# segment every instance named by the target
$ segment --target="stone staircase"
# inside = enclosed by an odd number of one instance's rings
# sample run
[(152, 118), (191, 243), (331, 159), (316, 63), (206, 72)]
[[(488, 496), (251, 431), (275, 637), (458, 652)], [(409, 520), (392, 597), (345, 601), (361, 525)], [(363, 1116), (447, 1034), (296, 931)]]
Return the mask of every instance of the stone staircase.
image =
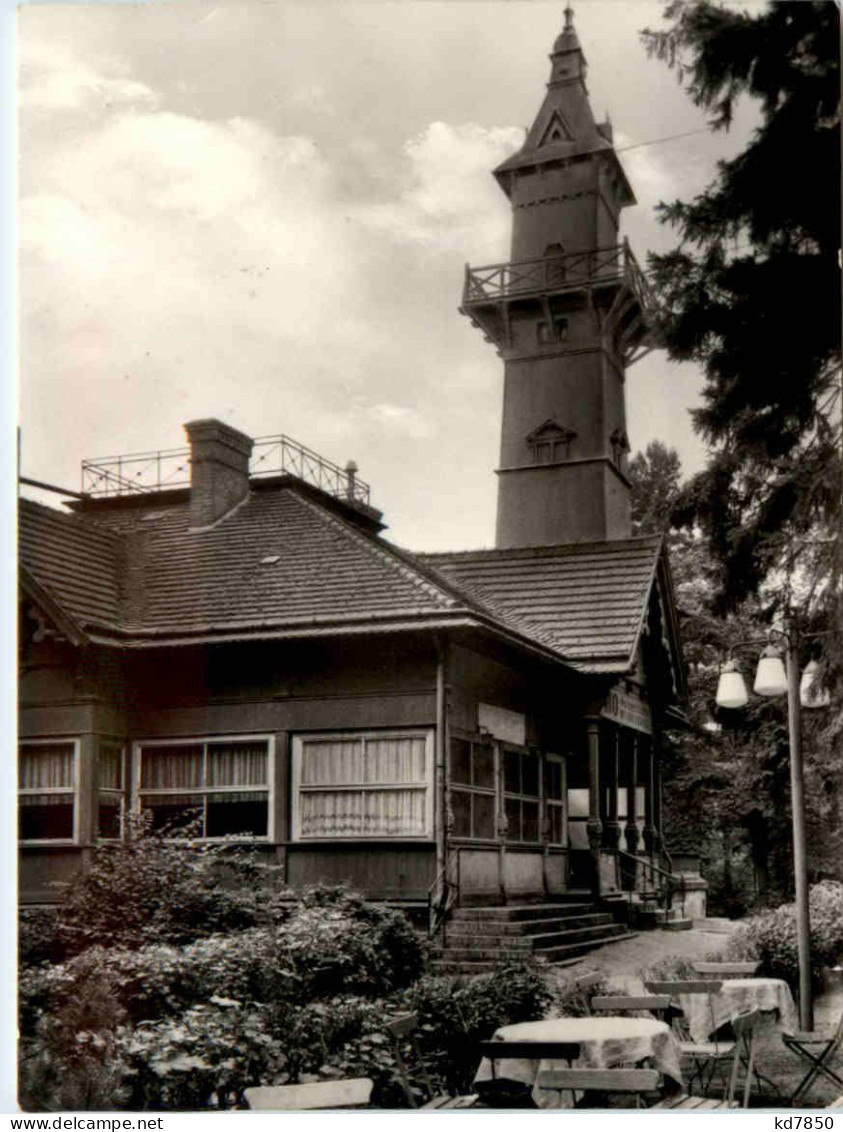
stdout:
[(513, 957), (530, 957), (549, 963), (562, 963), (576, 959), (597, 947), (634, 936), (624, 925), (616, 923), (611, 913), (599, 910), (593, 903), (583, 901), (518, 905), (458, 908), (453, 910), (445, 927), (444, 944), (440, 941), (433, 946), (431, 968), (437, 974), (473, 975), (490, 971), (503, 959)]

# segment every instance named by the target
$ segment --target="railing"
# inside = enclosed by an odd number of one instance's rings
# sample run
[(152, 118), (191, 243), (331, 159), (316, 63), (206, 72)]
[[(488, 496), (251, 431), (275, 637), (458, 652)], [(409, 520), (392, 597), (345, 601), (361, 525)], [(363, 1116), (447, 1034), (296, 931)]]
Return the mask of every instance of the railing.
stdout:
[(650, 302), (650, 288), (628, 244), (626, 240), (618, 245), (584, 252), (568, 253), (531, 260), (497, 264), (474, 268), (466, 264), (463, 303), (469, 305), (537, 293), (562, 290), (600, 283), (624, 280), (638, 293), (643, 303)]
[[(684, 919), (685, 913), (685, 898), (686, 892), (685, 879), (683, 875), (674, 873), (654, 864), (650, 859), (638, 856), (619, 849), (618, 854), (619, 860), (625, 860), (641, 866), (642, 872), (642, 879), (646, 884), (647, 872), (650, 872), (651, 880), (655, 876), (662, 878), (661, 883), (656, 885), (665, 913), (669, 915), (673, 908), (673, 900), (674, 892), (678, 892), (680, 905), (680, 917)], [(630, 903), (632, 894), (630, 891)]]
[(429, 919), (428, 934), (432, 938), (444, 924), (450, 910), (457, 901), (458, 887), (447, 878), (447, 866), (444, 866), (439, 872), (428, 890), (428, 907)]
[[(87, 496), (102, 497), (130, 495), (186, 486), (190, 484), (190, 449), (186, 447), (86, 460), (82, 461), (82, 493)], [(289, 437), (282, 435), (255, 438), (249, 473), (251, 477), (290, 474), (334, 496), (363, 507), (370, 506), (370, 486), (357, 478), (353, 462), (343, 469)]]

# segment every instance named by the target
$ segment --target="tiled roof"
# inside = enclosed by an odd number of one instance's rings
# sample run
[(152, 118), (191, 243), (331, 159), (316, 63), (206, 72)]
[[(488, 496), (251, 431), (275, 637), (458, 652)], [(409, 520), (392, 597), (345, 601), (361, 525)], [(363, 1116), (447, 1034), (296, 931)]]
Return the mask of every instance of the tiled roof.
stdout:
[(613, 541), (532, 548), (432, 554), (418, 556), (479, 601), (487, 602), (506, 619), (516, 619), (522, 630), (546, 646), (551, 647), (582, 670), (594, 673), (624, 671), (632, 664), (655, 573), (661, 545), (659, 537), (641, 537)]
[[(395, 547), (363, 525), (348, 521), (311, 489), (261, 485), (212, 528), (190, 530), (188, 501), (184, 493), (120, 507), (97, 508), (72, 517), (22, 500), (22, 561), (36, 580), (85, 627), (108, 631), (98, 636), (117, 638), (129, 645), (210, 637), (229, 638), (265, 633), (291, 635), (371, 628), (381, 630), (472, 622), (526, 637), (525, 644), (541, 644), (533, 637), (521, 633), (516, 617), (502, 618), (415, 557)], [(73, 533), (72, 547), (87, 548), (87, 556), (68, 554), (68, 534)], [(87, 603), (80, 601), (76, 591), (88, 595)], [(126, 569), (116, 571), (121, 554)]]
[(414, 555), (395, 547), (363, 524), (349, 520), (315, 490), (288, 484), (254, 486), (246, 500), (211, 528), (191, 531), (187, 492), (124, 506), (99, 508), (68, 515), (26, 500), (20, 501), (21, 561), (35, 580), (94, 639), (121, 641), (129, 645), (266, 635), (321, 635), (335, 631), (384, 631), (420, 625), (482, 624), (591, 672), (623, 671), (632, 661), (659, 554), (659, 538), (524, 549)]
[(123, 540), (110, 531), (91, 524), (79, 517), (66, 514), (23, 498), (19, 508), (19, 550), (22, 563), (58, 604), (80, 624), (113, 630), (119, 624), (121, 564), (123, 560)]

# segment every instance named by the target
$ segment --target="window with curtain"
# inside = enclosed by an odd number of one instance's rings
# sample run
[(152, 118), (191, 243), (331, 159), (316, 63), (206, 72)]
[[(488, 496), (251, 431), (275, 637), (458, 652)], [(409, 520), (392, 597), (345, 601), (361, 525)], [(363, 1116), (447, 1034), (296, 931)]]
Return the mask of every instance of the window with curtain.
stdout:
[(433, 732), (403, 732), (300, 736), (293, 740), (293, 839), (361, 838), (382, 839), (432, 837)]
[(536, 752), (522, 751), (504, 747), (502, 751), (504, 808), (507, 826), (506, 840), (520, 842), (539, 842), (539, 810), (540, 788), (539, 779), (540, 761)]
[(55, 841), (75, 841), (77, 834), (77, 790), (78, 740), (53, 741), (24, 741), (19, 744), (18, 778), (19, 786), (19, 839), (28, 842)]
[(97, 762), (97, 830), (99, 839), (116, 840), (122, 839), (125, 807), (125, 750), (122, 743), (105, 739), (100, 741)]
[(450, 743), (449, 775), (450, 787), (450, 802), (453, 815), (453, 826), (451, 832), (454, 837), (493, 840), (496, 836), (496, 792), (494, 746), (487, 740), (469, 739), (453, 736)]
[(141, 743), (138, 749), (138, 799), (141, 810), (152, 812), (153, 828), (205, 838), (232, 836), (266, 838), (270, 836), (270, 768), (272, 741), (268, 736), (183, 742)]

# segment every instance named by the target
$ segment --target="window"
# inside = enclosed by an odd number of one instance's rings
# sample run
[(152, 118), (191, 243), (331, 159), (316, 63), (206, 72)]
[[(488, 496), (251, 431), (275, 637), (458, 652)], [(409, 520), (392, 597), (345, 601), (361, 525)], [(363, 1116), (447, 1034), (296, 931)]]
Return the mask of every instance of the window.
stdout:
[(432, 802), (433, 731), (396, 732), (301, 736), (293, 741), (293, 839), (365, 838), (378, 839), (431, 837), (433, 828)]
[(141, 810), (152, 812), (154, 829), (170, 829), (175, 835), (180, 828), (198, 822), (196, 835), (205, 838), (232, 836), (267, 838), (271, 836), (270, 786), (273, 743), (271, 737), (238, 737), (212, 740), (149, 742), (139, 744), (137, 763), (138, 803)]
[(98, 806), (97, 811), (97, 834), (100, 839), (119, 840), (123, 835), (124, 810), (125, 806), (125, 754), (123, 745), (117, 741), (104, 740), (100, 742), (97, 769)]
[(551, 844), (567, 845), (566, 796), (566, 766), (564, 758), (558, 755), (548, 754), (546, 768), (546, 797), (548, 832), (548, 839)]
[(536, 323), (537, 340), (539, 344), (547, 345), (556, 342), (563, 341), (567, 337), (568, 331), (568, 319), (560, 317), (553, 317), (550, 323), (545, 320), (541, 320)]
[(496, 838), (496, 808), (495, 757), (493, 745), (487, 741), (470, 740), (456, 737), (451, 738), (449, 771), (451, 808), (453, 815), (452, 836), (459, 838), (473, 838), (491, 840)]
[(533, 842), (539, 841), (539, 771), (540, 763), (537, 754), (529, 751), (520, 751), (504, 747), (502, 751), (503, 774), (504, 811), (506, 819), (506, 837), (508, 841)]
[(572, 430), (558, 424), (554, 421), (549, 420), (526, 436), (526, 443), (531, 455), (533, 464), (544, 464), (561, 462), (568, 459), (571, 454), (571, 444), (577, 434)]
[(72, 842), (77, 840), (78, 740), (23, 741), (19, 746), (19, 839), (28, 842)]

